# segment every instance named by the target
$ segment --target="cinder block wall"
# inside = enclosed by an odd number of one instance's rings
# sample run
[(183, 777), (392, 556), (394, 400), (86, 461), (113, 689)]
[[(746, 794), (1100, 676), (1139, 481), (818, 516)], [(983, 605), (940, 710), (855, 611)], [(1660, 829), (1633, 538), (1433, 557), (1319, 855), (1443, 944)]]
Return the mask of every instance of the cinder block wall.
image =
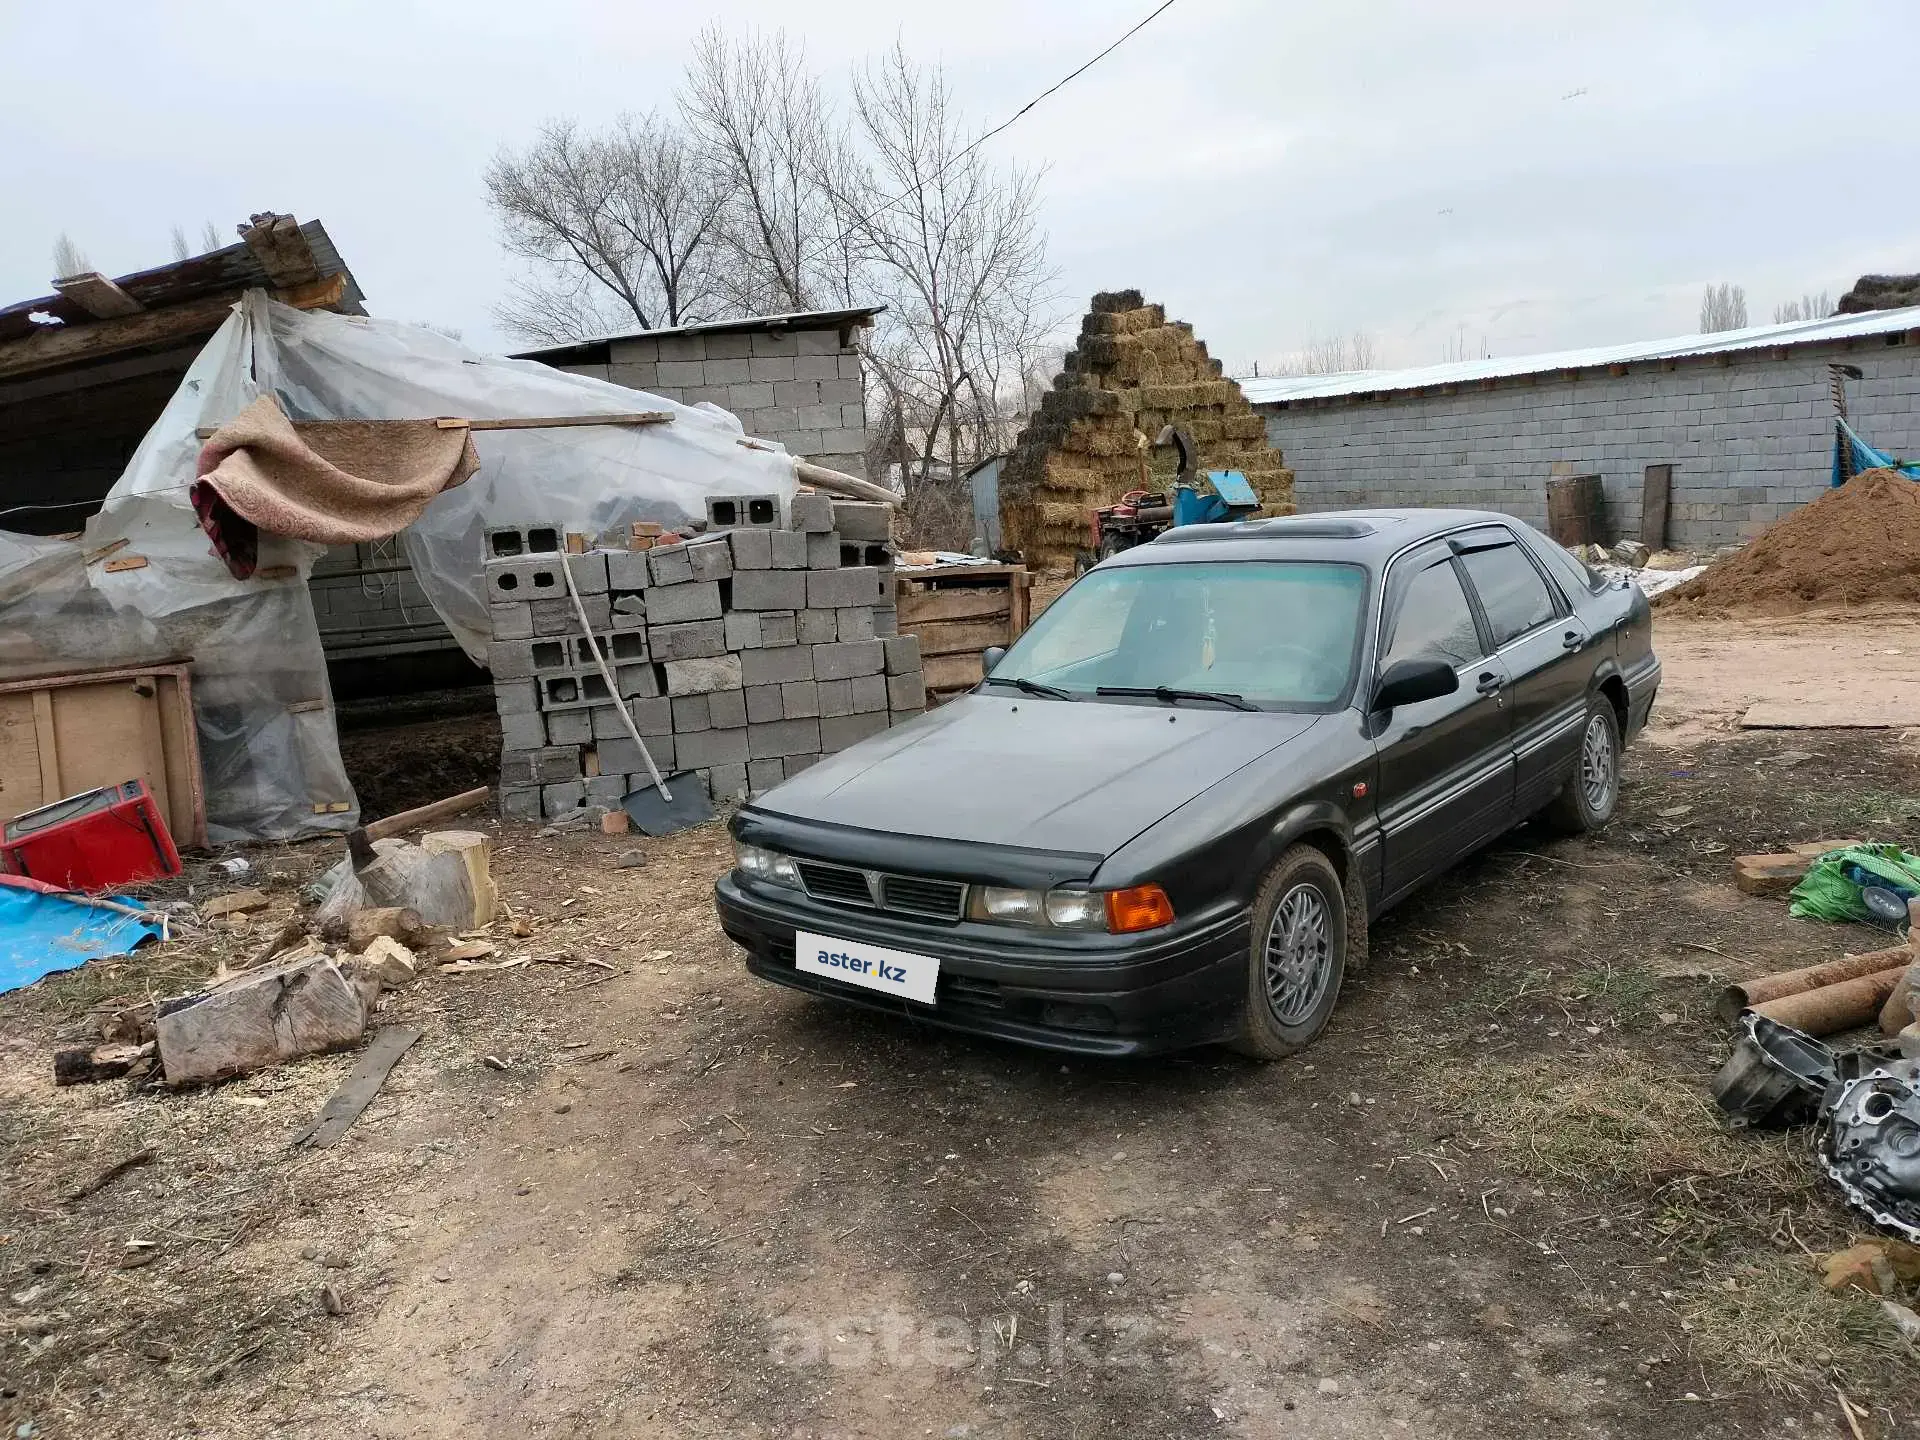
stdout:
[(624, 338), (610, 342), (608, 363), (558, 366), (690, 404), (711, 402), (736, 414), (748, 434), (780, 442), (795, 454), (850, 474), (865, 476), (866, 422), (863, 370), (849, 332), (837, 329)]
[(1603, 477), (1609, 522), (1617, 535), (1638, 536), (1644, 466), (1674, 464), (1668, 543), (1683, 547), (1707, 547), (1740, 541), (1823, 492), (1830, 480), (1833, 417), (1827, 365), (1836, 361), (1861, 367), (1866, 379), (1847, 384), (1852, 424), (1871, 445), (1906, 459), (1920, 453), (1920, 347), (1873, 341), (1789, 349), (1634, 365), (1623, 375), (1589, 372), (1522, 377), (1460, 392), (1259, 405), (1272, 444), (1285, 452), (1299, 512), (1382, 505), (1458, 506), (1496, 510), (1544, 527), (1546, 479), (1557, 461)]

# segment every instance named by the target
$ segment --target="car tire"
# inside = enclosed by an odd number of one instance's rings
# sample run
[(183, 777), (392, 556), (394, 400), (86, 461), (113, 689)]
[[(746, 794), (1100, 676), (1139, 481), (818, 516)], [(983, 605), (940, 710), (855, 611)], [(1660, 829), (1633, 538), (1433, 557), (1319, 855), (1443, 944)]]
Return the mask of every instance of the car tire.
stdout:
[(1231, 1045), (1241, 1053), (1266, 1062), (1283, 1058), (1303, 1049), (1323, 1031), (1337, 1002), (1345, 971), (1347, 940), (1347, 903), (1338, 872), (1323, 852), (1309, 844), (1289, 846), (1268, 872), (1254, 901), (1241, 1030)]
[(1611, 820), (1618, 807), (1621, 790), (1622, 751), (1618, 716), (1609, 698), (1599, 694), (1591, 697), (1581, 732), (1575, 771), (1559, 794), (1546, 808), (1543, 815), (1549, 825), (1563, 834), (1576, 835), (1598, 830)]

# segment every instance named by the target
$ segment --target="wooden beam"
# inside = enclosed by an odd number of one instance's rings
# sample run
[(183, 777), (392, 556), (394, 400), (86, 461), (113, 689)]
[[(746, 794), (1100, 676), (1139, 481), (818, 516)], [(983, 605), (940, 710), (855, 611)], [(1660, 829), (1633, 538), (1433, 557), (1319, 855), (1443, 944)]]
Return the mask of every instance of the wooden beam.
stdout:
[(240, 232), (242, 239), (276, 288), (286, 288), (309, 283), (319, 278), (318, 265), (297, 221), (290, 215), (258, 217), (258, 222), (242, 228)]
[(670, 412), (653, 412), (649, 411), (596, 415), (581, 415), (546, 417), (485, 419), (440, 418), (436, 423), (442, 429), (466, 428), (475, 431), (557, 428), (616, 425), (650, 425), (671, 423), (674, 417)]
[(116, 318), (140, 313), (144, 307), (111, 279), (97, 272), (88, 272), (52, 282), (57, 293), (78, 305), (90, 315), (100, 319)]
[[(88, 324), (47, 327), (38, 333), (0, 344), (0, 379), (65, 364), (85, 362), (111, 354), (210, 334), (221, 325), (245, 292), (233, 291), (181, 305)], [(273, 293), (275, 299), (300, 309), (322, 308), (338, 303), (345, 293), (346, 280), (343, 274)]]

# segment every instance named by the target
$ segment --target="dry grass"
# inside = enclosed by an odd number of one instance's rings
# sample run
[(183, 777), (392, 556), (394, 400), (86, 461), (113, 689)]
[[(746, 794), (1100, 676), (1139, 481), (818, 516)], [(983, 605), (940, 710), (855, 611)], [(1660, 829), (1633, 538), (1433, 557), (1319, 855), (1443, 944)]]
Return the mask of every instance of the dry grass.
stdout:
[(1713, 1104), (1693, 1080), (1670, 1077), (1639, 1056), (1618, 1050), (1583, 1058), (1553, 1058), (1450, 1066), (1426, 1078), (1435, 1089), (1435, 1108), (1471, 1121), (1476, 1134), (1513, 1149), (1520, 1169), (1584, 1186), (1597, 1181), (1648, 1196), (1681, 1185), (1737, 1180), (1747, 1196), (1778, 1199), (1806, 1194), (1816, 1176), (1802, 1140), (1792, 1136), (1732, 1135), (1726, 1131)]
[(1694, 1273), (1677, 1283), (1673, 1298), (1696, 1353), (1756, 1374), (1769, 1388), (1796, 1394), (1824, 1388), (1830, 1376), (1862, 1376), (1913, 1353), (1870, 1297), (1829, 1295), (1818, 1282), (1810, 1251), (1843, 1245), (1850, 1222), (1815, 1167), (1805, 1131), (1729, 1133), (1697, 1078), (1674, 1077), (1643, 1056), (1617, 1050), (1586, 1057), (1560, 1057), (1439, 1067), (1422, 1078), (1436, 1110), (1464, 1121), (1514, 1169), (1577, 1187)]
[(1796, 1394), (1822, 1389), (1831, 1377), (1850, 1387), (1870, 1367), (1914, 1358), (1913, 1348), (1896, 1333), (1874, 1298), (1855, 1292), (1833, 1295), (1823, 1290), (1807, 1257), (1762, 1253), (1720, 1278), (1702, 1277), (1682, 1287), (1677, 1304), (1697, 1355), (1758, 1373), (1772, 1390)]

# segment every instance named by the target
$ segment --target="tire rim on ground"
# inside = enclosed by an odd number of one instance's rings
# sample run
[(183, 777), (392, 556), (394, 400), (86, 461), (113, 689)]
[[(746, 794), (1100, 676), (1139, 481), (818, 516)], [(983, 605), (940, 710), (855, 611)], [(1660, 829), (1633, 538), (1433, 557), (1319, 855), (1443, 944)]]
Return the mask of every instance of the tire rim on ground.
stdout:
[(1299, 1026), (1314, 1013), (1324, 996), (1331, 977), (1333, 952), (1329, 906), (1319, 888), (1304, 882), (1292, 888), (1276, 906), (1264, 945), (1264, 978), (1269, 1009), (1276, 1021), (1285, 1026)]
[(1589, 811), (1598, 817), (1610, 812), (1616, 780), (1614, 746), (1611, 728), (1605, 716), (1597, 714), (1590, 718), (1583, 740), (1581, 755), (1581, 783)]

